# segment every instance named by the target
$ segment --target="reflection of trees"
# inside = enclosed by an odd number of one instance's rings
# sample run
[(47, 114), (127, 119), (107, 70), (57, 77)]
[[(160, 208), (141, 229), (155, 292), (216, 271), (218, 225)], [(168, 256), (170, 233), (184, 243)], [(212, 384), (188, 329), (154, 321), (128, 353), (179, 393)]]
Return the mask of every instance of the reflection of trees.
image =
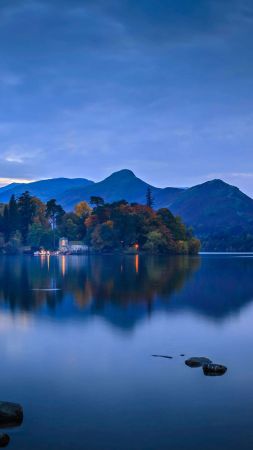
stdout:
[(1, 259), (0, 274), (0, 301), (8, 303), (11, 310), (17, 309), (27, 311), (36, 309), (46, 304), (50, 308), (54, 308), (57, 303), (62, 300), (62, 292), (60, 291), (54, 292), (38, 291), (33, 291), (33, 289), (48, 288), (48, 289), (52, 288), (56, 280), (55, 272), (53, 268), (51, 273), (47, 259), (32, 259), (28, 257), (21, 258), (17, 257), (7, 257)]
[[(230, 258), (213, 257), (204, 258), (200, 267), (200, 257), (147, 257), (129, 256), (54, 257), (45, 259), (26, 257), (0, 257), (0, 302), (12, 310), (30, 311), (41, 310), (47, 314), (51, 311), (58, 312), (61, 305), (61, 317), (79, 316), (91, 314), (98, 314), (122, 327), (131, 326), (148, 310), (149, 314), (154, 308), (164, 308), (171, 310), (190, 309), (217, 320), (239, 311), (245, 305), (251, 302), (253, 297), (252, 270), (253, 258)], [(35, 290), (40, 288), (50, 289), (55, 287), (62, 289), (54, 292)]]
[[(89, 257), (69, 257), (44, 259), (36, 258), (2, 258), (0, 269), (0, 300), (8, 303), (12, 309), (30, 310), (39, 308), (45, 305), (49, 308), (54, 309), (58, 303), (63, 301), (64, 296), (71, 295), (78, 306), (84, 308), (90, 305), (92, 309), (97, 311), (102, 309), (109, 304), (124, 308), (130, 305), (142, 304), (150, 307), (156, 297), (167, 299), (175, 291), (179, 291), (183, 286), (187, 278), (198, 268), (199, 258), (177, 257), (146, 257), (132, 256), (120, 257), (93, 256)], [(56, 287), (61, 291), (52, 292), (36, 290), (41, 288), (50, 289)]]
[(90, 259), (89, 271), (94, 308), (98, 309), (104, 307), (109, 303), (124, 307), (136, 303), (151, 304), (156, 296), (168, 298), (174, 290), (180, 290), (186, 279), (198, 265), (198, 259), (193, 259), (180, 257), (176, 258), (140, 257), (138, 264), (138, 271), (136, 271), (136, 264), (135, 257), (128, 257), (124, 258), (120, 258), (116, 261), (100, 258), (98, 260)]

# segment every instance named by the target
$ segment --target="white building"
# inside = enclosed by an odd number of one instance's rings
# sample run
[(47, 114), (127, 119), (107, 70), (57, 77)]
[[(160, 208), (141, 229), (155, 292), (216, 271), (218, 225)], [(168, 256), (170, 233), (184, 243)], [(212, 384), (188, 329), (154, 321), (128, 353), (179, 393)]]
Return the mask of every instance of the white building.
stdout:
[(59, 239), (59, 251), (62, 253), (87, 253), (88, 251), (88, 246), (81, 241), (69, 241), (67, 238), (63, 237)]
[(70, 251), (74, 253), (84, 253), (88, 252), (88, 246), (81, 241), (70, 241), (69, 244)]

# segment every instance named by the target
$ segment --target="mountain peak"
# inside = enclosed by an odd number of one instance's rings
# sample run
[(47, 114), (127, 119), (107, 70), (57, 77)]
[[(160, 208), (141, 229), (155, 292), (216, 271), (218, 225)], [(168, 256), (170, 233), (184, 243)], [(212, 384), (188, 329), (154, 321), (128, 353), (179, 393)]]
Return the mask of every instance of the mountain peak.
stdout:
[(205, 191), (207, 192), (211, 190), (212, 191), (228, 190), (235, 189), (235, 187), (227, 183), (220, 179), (211, 179), (213, 180), (209, 180), (197, 185), (190, 188), (189, 187), (189, 192), (196, 191)]
[(230, 185), (224, 181), (220, 179), (216, 178), (218, 179), (213, 179), (206, 182), (206, 184), (217, 186), (232, 186)]
[(121, 169), (121, 170), (114, 172), (108, 178), (116, 177), (125, 178), (136, 178), (135, 174), (131, 170), (127, 169)]

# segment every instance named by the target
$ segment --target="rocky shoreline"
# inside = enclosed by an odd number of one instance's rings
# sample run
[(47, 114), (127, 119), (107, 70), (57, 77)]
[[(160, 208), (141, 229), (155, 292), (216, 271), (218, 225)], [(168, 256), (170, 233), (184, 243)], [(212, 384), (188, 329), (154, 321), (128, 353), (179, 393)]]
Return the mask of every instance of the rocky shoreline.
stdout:
[[(21, 405), (14, 403), (2, 401), (0, 401), (0, 428), (12, 428), (17, 427), (21, 425), (23, 421), (23, 409)], [(8, 446), (10, 441), (10, 437), (9, 435), (5, 433), (1, 433), (0, 436), (0, 447), (3, 448)]]

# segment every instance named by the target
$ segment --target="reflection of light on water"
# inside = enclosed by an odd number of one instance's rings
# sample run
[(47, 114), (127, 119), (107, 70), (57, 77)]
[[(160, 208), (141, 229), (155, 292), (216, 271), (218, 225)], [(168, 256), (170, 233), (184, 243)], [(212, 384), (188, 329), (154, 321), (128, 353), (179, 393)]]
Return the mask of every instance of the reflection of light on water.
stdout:
[(56, 291), (60, 291), (62, 289), (58, 288), (35, 288), (31, 290), (33, 291), (52, 292)]
[(45, 255), (40, 255), (40, 261), (41, 269), (44, 265), (45, 261)]
[(139, 272), (139, 255), (136, 255), (135, 258), (135, 269), (137, 275)]
[(47, 255), (47, 262), (48, 272), (50, 268), (50, 255)]
[(66, 273), (66, 256), (63, 255), (61, 258), (61, 268), (62, 276), (64, 277)]

